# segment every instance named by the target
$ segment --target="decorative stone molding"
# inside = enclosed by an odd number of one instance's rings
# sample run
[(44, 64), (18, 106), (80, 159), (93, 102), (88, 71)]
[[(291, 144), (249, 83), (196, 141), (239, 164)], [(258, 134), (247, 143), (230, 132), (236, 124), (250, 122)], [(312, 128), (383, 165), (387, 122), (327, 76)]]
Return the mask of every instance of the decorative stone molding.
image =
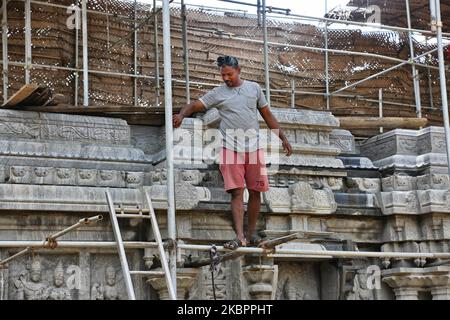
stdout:
[(331, 145), (340, 149), (340, 153), (345, 154), (355, 154), (356, 152), (355, 141), (353, 136), (350, 131), (346, 130), (338, 129), (334, 129), (330, 134), (329, 138), (330, 142), (330, 146)]
[(243, 275), (247, 282), (247, 289), (251, 299), (254, 300), (269, 300), (274, 299), (275, 291), (277, 286), (278, 270), (277, 266), (261, 265), (251, 265), (243, 268)]
[[(182, 210), (189, 210), (193, 209), (197, 207), (200, 201), (209, 201), (211, 198), (211, 193), (209, 189), (204, 187), (198, 187), (186, 182), (181, 183), (177, 183), (175, 186), (175, 190), (177, 190), (176, 199), (176, 208)], [(149, 187), (151, 196), (154, 200), (162, 202), (167, 201), (167, 187), (164, 185), (154, 185)]]
[(127, 172), (111, 170), (82, 169), (68, 168), (41, 167), (19, 166), (13, 166), (9, 168), (9, 175), (8, 182), (16, 184), (58, 185), (77, 186), (97, 186), (110, 187), (137, 188), (143, 186), (144, 182), (144, 172)]
[[(192, 287), (197, 278), (199, 271), (198, 269), (190, 268), (177, 268), (177, 300), (185, 300), (189, 298), (189, 294)], [(170, 297), (165, 277), (147, 277), (147, 284), (151, 285), (154, 290), (157, 291), (160, 300), (170, 300)], [(159, 268), (158, 271), (162, 271)]]
[(337, 210), (337, 205), (334, 199), (332, 191), (328, 189), (319, 190), (315, 190), (307, 183), (303, 182), (299, 182), (289, 187), (289, 192), (291, 196), (291, 212), (311, 212), (319, 214), (327, 214), (332, 213)]
[(109, 144), (124, 145), (130, 143), (130, 129), (125, 121), (117, 118), (95, 117), (50, 113), (10, 110), (0, 110), (0, 137), (5, 136), (5, 137), (12, 136), (16, 138), (39, 140), (60, 140), (74, 142), (88, 142), (98, 144)]
[(447, 163), (444, 144), (445, 136), (443, 128), (439, 127), (428, 127), (421, 130), (411, 130), (397, 129), (371, 138), (365, 141), (361, 146), (361, 155), (366, 156), (373, 161), (375, 166), (380, 167), (381, 170), (394, 169), (402, 170), (406, 169), (413, 170), (423, 169), (425, 166), (431, 173), (442, 174), (446, 174), (448, 170), (446, 169)]
[(450, 266), (438, 266), (440, 267), (420, 268), (400, 268), (382, 271), (382, 280), (390, 286), (394, 290), (397, 300), (419, 300), (419, 291), (430, 291), (434, 300), (450, 300)]
[(406, 191), (415, 190), (417, 189), (416, 184), (416, 178), (414, 177), (409, 176), (405, 175), (397, 175), (397, 174), (389, 177), (383, 178), (382, 179), (382, 188), (384, 192), (397, 191)]
[(345, 184), (347, 188), (347, 192), (350, 193), (375, 193), (379, 192), (381, 188), (380, 187), (381, 184), (380, 179), (376, 178), (366, 178), (352, 177), (348, 177), (346, 178), (345, 179)]
[(296, 213), (330, 214), (336, 211), (337, 207), (333, 193), (330, 189), (323, 189), (319, 190), (313, 189), (307, 182), (298, 182), (286, 188), (272, 188), (264, 194), (265, 203), (268, 205), (273, 212)]
[(448, 174), (428, 174), (426, 175), (418, 176), (417, 179), (417, 186), (418, 190), (438, 189), (439, 190), (448, 190), (449, 186), (449, 179)]

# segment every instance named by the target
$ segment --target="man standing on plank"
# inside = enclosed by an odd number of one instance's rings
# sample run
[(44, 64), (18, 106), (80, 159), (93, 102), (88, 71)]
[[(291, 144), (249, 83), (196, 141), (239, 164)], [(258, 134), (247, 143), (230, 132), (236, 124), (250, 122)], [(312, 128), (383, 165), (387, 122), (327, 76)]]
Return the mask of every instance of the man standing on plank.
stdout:
[[(173, 125), (176, 129), (181, 126), (183, 119), (194, 113), (206, 110), (214, 106), (218, 109), (221, 120), (220, 129), (223, 139), (223, 145), (220, 156), (220, 170), (224, 180), (225, 191), (231, 194), (231, 208), (236, 238), (224, 244), (224, 248), (233, 249), (247, 245), (248, 238), (250, 246), (256, 246), (260, 240), (256, 232), (256, 226), (260, 211), (261, 193), (268, 191), (269, 186), (263, 150), (260, 146), (259, 135), (258, 110), (265, 121), (269, 129), (274, 130), (280, 139), (287, 156), (292, 155), (292, 147), (280, 128), (277, 120), (271, 112), (266, 99), (258, 83), (240, 79), (240, 68), (237, 58), (230, 56), (223, 56), (216, 60), (225, 84), (210, 91), (200, 98), (184, 106), (179, 113), (173, 116)], [(243, 197), (245, 186), (249, 191), (248, 212), (248, 222), (247, 239), (244, 233), (244, 204)]]

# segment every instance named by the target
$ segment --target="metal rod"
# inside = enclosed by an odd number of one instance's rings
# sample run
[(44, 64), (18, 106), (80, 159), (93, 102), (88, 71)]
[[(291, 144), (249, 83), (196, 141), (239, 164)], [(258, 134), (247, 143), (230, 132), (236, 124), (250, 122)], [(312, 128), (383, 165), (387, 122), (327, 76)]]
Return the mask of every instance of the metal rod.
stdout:
[(446, 145), (447, 161), (448, 173), (450, 176), (450, 133), (449, 114), (448, 110), (447, 89), (445, 70), (444, 57), (443, 51), (442, 30), (442, 26), (443, 26), (441, 18), (440, 0), (436, 0), (435, 4), (436, 4), (437, 31), (437, 42), (439, 65), (440, 85), (441, 93), (442, 109), (443, 113)]
[[(135, 77), (137, 75), (138, 63), (137, 55), (138, 47), (138, 31), (136, 17), (137, 19), (137, 0), (134, 0), (134, 44), (133, 48), (134, 60), (134, 73)], [(137, 106), (138, 104), (138, 95), (137, 90), (138, 92), (137, 83), (137, 79), (138, 78), (134, 77), (133, 81), (134, 89), (133, 87), (134, 105)]]
[[(328, 22), (325, 22), (324, 42), (325, 42), (325, 74), (326, 94), (326, 109), (329, 110), (330, 108), (330, 102), (329, 81), (329, 65), (328, 44)], [(325, 14), (329, 13), (328, 12), (328, 2), (329, 1), (325, 0)]]
[[(399, 68), (403, 66), (404, 65), (409, 63), (409, 61), (405, 61), (401, 63), (379, 72), (361, 80), (355, 82), (340, 89), (334, 91), (330, 94), (332, 95), (339, 92), (346, 90), (364, 82), (377, 77), (383, 74), (387, 73), (391, 71)], [(414, 58), (413, 59), (415, 60), (421, 58), (421, 57), (426, 55), (437, 50), (438, 49), (434, 49), (430, 51), (429, 51)]]
[(428, 78), (428, 86), (429, 96), (430, 108), (433, 109), (434, 109), (434, 103), (433, 92), (432, 79), (432, 75), (430, 70), (428, 69), (427, 71), (428, 75), (427, 80)]
[[(167, 185), (168, 213), (167, 221), (168, 227), (168, 236), (171, 241), (176, 242), (175, 201), (174, 183), (173, 142), (172, 108), (172, 79), (171, 56), (170, 22), (170, 15), (169, 0), (163, 0), (163, 38), (164, 60), (164, 90), (165, 112), (166, 149), (167, 177)], [(172, 248), (169, 252), (170, 266), (172, 281), (175, 292), (177, 291), (177, 284), (176, 273), (177, 269), (176, 262), (176, 248)]]
[[(450, 253), (445, 253), (401, 252), (383, 252), (361, 251), (339, 251), (317, 250), (287, 249), (282, 249), (268, 250), (260, 248), (246, 247), (242, 247), (235, 250), (236, 252), (249, 253), (286, 255), (295, 256), (299, 258), (303, 256), (308, 256), (336, 258), (353, 258), (362, 257), (385, 258), (417, 258), (440, 259), (450, 259)], [(116, 242), (86, 241), (62, 241), (58, 243), (58, 249), (78, 249), (82, 248), (99, 249), (112, 249), (116, 248)], [(0, 241), (0, 248), (20, 248), (25, 247), (38, 248), (42, 247), (42, 241)], [(131, 249), (157, 248), (156, 242), (124, 242), (124, 248)], [(211, 246), (207, 245), (183, 244), (178, 244), (178, 249), (188, 250), (192, 250), (210, 252)], [(231, 252), (221, 246), (216, 246), (217, 250), (223, 252)]]
[(32, 249), (30, 246), (19, 252), (5, 259), (0, 261), (0, 269), (9, 262), (26, 254), (32, 250)]
[[(130, 18), (129, 16), (121, 15), (113, 13), (104, 12), (95, 10), (87, 10), (87, 13), (101, 15), (129, 20)], [(63, 9), (67, 9), (68, 6), (54, 3), (44, 2), (35, 0), (31, 0), (31, 3), (34, 4), (50, 7), (60, 8)], [(22, 2), (27, 0), (19, 0), (22, 1)]]
[(169, 294), (172, 300), (177, 300), (175, 289), (172, 281), (167, 259), (163, 246), (162, 240), (160, 232), (155, 213), (153, 207), (151, 199), (148, 192), (144, 191), (145, 197), (149, 208), (153, 233), (156, 239), (158, 245), (158, 249), (160, 256), (161, 264), (165, 275), (167, 287), (168, 287)]
[(189, 82), (190, 78), (189, 73), (189, 50), (188, 46), (187, 27), (186, 6), (184, 3), (184, 0), (181, 0), (181, 7), (182, 27), (182, 31), (183, 51), (184, 69), (186, 85), (186, 103), (189, 104), (191, 100), (190, 97), (190, 89)]
[(9, 83), (8, 74), (8, 36), (7, 11), (8, 0), (3, 0), (2, 11), (2, 46), (3, 64), (2, 62), (3, 70), (3, 96), (4, 102), (5, 104), (8, 99), (8, 81)]
[[(106, 71), (96, 70), (88, 70), (88, 73), (106, 75), (122, 77), (129, 77), (133, 78), (134, 77), (146, 79), (155, 79), (155, 77), (153, 76), (138, 75), (123, 73)], [(78, 72), (82, 72), (85, 70), (83, 69), (79, 69), (67, 67), (56, 66), (41, 64), (33, 64), (31, 65), (33, 69), (39, 68), (44, 69), (58, 70)], [(16, 66), (20, 66), (24, 67), (26, 63), (14, 61), (13, 62), (9, 62), (10, 65)], [(180, 81), (184, 84), (184, 80), (177, 80), (175, 81)], [(3, 63), (3, 60), (0, 62)]]
[[(423, 35), (434, 35), (434, 32), (428, 30), (416, 29), (411, 29), (400, 27), (379, 24), (377, 23), (368, 23), (352, 21), (345, 20), (341, 20), (329, 18), (323, 18), (297, 14), (290, 14), (285, 17), (274, 16), (275, 18), (279, 19), (300, 20), (300, 21), (309, 20), (323, 22), (328, 22), (330, 25), (334, 23), (336, 24), (353, 25), (363, 27), (369, 27), (377, 29), (386, 30), (396, 31), (401, 32), (406, 32), (410, 31), (415, 33), (419, 33)], [(443, 33), (443, 35), (447, 37), (450, 36), (450, 33)], [(267, 16), (271, 18), (272, 16)]]
[[(331, 49), (327, 49), (327, 51), (332, 53), (339, 54), (360, 56), (371, 57), (380, 59), (399, 63), (401, 62), (410, 63), (410, 61), (392, 57), (369, 53), (344, 50)], [(283, 43), (269, 42), (268, 41), (268, 45), (273, 46), (286, 48), (287, 47), (301, 49), (306, 50), (304, 51), (322, 52), (326, 50), (325, 48), (316, 47), (312, 47), (297, 45)], [(241, 41), (253, 43), (263, 44), (265, 42), (258, 40), (249, 38), (235, 37), (231, 37), (231, 39)], [(438, 70), (440, 68), (420, 63), (413, 63), (417, 66)]]
[(156, 8), (156, 0), (153, 0), (154, 25), (154, 36), (155, 58), (155, 84), (156, 106), (159, 106), (160, 102), (160, 80), (159, 59), (159, 47), (158, 26), (158, 16)]
[[(330, 24), (338, 24), (351, 25), (374, 28), (384, 30), (389, 30), (393, 31), (406, 32), (411, 31), (416, 33), (420, 33), (426, 35), (433, 35), (436, 33), (428, 30), (416, 29), (411, 29), (393, 26), (384, 25), (351, 21), (334, 19), (330, 18), (323, 18), (305, 15), (303, 15), (288, 13), (290, 14), (285, 14), (284, 13), (285, 17), (281, 16), (273, 16), (269, 15), (266, 17), (271, 18), (295, 20), (305, 21), (303, 20), (322, 21), (326, 21)], [(246, 10), (232, 9), (190, 4), (186, 4), (187, 6), (194, 7), (203, 8), (204, 10), (208, 9), (217, 9), (214, 11), (223, 12), (247, 12)], [(117, 15), (112, 13), (108, 13), (94, 10), (87, 10), (88, 13), (103, 15), (125, 19), (129, 19), (129, 16)], [(46, 6), (53, 7), (57, 7), (66, 9), (68, 7), (66, 5), (62, 5), (34, 0), (31, 0), (31, 3)], [(450, 33), (443, 33), (443, 37), (450, 37)], [(284, 11), (289, 9), (270, 7), (273, 9), (278, 9)], [(19, 0), (23, 2), (27, 0)], [(172, 3), (178, 3), (177, 1)]]
[(257, 0), (256, 9), (257, 7), (257, 19), (258, 27), (262, 26), (261, 25), (261, 0)]
[(101, 221), (103, 217), (100, 215), (91, 217), (80, 219), (77, 223), (63, 230), (51, 235), (47, 237), (43, 243), (42, 242), (37, 246), (33, 246), (29, 245), (23, 250), (4, 260), (0, 260), (0, 268), (6, 264), (10, 261), (26, 254), (36, 247), (45, 248), (50, 248), (54, 249), (57, 246), (52, 247), (51, 244), (56, 244), (56, 239), (64, 235), (73, 230), (78, 228), (83, 225), (87, 225)]
[[(95, 241), (59, 241), (57, 249), (81, 249), (85, 248), (106, 249), (117, 249), (117, 242)], [(0, 248), (17, 248), (30, 247), (36, 249), (42, 248), (42, 241), (0, 241)], [(157, 248), (157, 242), (147, 242), (129, 241), (125, 241), (123, 246), (127, 249), (138, 249), (153, 248)]]
[[(78, 69), (66, 67), (54, 66), (38, 64), (33, 64), (32, 66), (34, 69), (39, 68), (56, 70), (75, 71), (81, 72), (84, 69)], [(134, 77), (134, 74), (127, 74), (96, 70), (89, 70), (89, 73), (95, 74), (108, 75), (122, 77)], [(363, 98), (357, 95), (339, 94), (333, 94), (334, 96), (341, 97), (354, 98), (365, 101), (378, 103), (378, 100), (375, 99)], [(220, 86), (221, 84), (198, 82), (194, 81), (190, 81), (191, 86), (192, 85), (214, 87)], [(318, 95), (323, 96), (326, 94), (322, 92), (302, 91), (296, 90), (294, 94), (313, 95)], [(414, 107), (416, 107), (410, 104), (401, 103), (390, 101), (385, 101), (382, 103), (392, 105)], [(278, 89), (271, 89), (271, 92), (290, 93), (292, 90)], [(15, 66), (22, 66), (26, 65), (22, 62), (11, 62), (8, 64)], [(138, 78), (149, 79), (156, 79), (152, 76), (137, 75)], [(181, 83), (185, 84), (185, 80), (177, 79), (173, 79), (173, 83)], [(422, 109), (432, 109), (434, 108), (422, 106)], [(1, 60), (0, 63), (4, 63)]]
[(110, 218), (116, 242), (123, 274), (123, 278), (125, 283), (127, 293), (129, 300), (136, 300), (136, 299), (130, 274), (130, 272), (125, 252), (122, 238), (118, 222), (116, 215), (112, 198), (108, 188), (105, 192), (108, 204), (110, 214)]
[(83, 93), (84, 91), (83, 98), (83, 106), (87, 107), (89, 104), (89, 91), (88, 68), (89, 70), (88, 61), (88, 41), (87, 18), (87, 9), (86, 0), (82, 0), (82, 25), (83, 57)]
[(266, 0), (262, 0), (262, 14), (263, 36), (263, 46), (264, 62), (265, 78), (265, 82), (266, 96), (269, 107), (271, 106), (270, 85), (270, 72), (269, 68), (268, 43), (268, 35), (267, 24), (266, 9), (267, 11), (266, 4)]
[(26, 0), (25, 3), (25, 65), (25, 83), (28, 84), (30, 83), (30, 75), (32, 60), (32, 52), (31, 48), (32, 44), (31, 41), (31, 4), (30, 0)]
[(295, 88), (296, 87), (295, 80), (293, 77), (291, 80), (291, 108), (295, 109), (295, 99), (296, 97), (295, 98), (296, 93)]
[(104, 216), (100, 215), (98, 215), (93, 217), (80, 219), (77, 223), (63, 230), (49, 236), (46, 240), (54, 240), (64, 235), (73, 230), (78, 228), (83, 225), (88, 225), (102, 220)]
[[(419, 74), (414, 64), (412, 66), (412, 73), (414, 90), (416, 107), (416, 115), (418, 118), (422, 118), (421, 104), (420, 91)], [(410, 50), (410, 55), (411, 59), (414, 59), (414, 49), (411, 31), (408, 31), (409, 44)], [(407, 19), (408, 29), (411, 29), (411, 20), (410, 13), (409, 0), (405, 0), (407, 16)]]
[[(434, 259), (441, 258), (443, 259), (450, 258), (450, 253), (433, 253), (411, 252), (381, 252), (359, 251), (347, 251), (325, 250), (314, 250), (292, 249), (270, 249), (270, 250), (259, 248), (241, 247), (233, 251), (235, 252), (268, 254), (271, 255), (277, 254), (278, 255), (296, 255), (298, 258), (304, 255), (311, 256), (316, 256), (318, 257), (323, 256), (337, 258), (351, 258), (362, 257), (385, 258), (425, 258)], [(205, 245), (178, 244), (179, 249), (205, 251), (209, 251), (212, 246)], [(216, 246), (219, 251), (229, 252), (229, 250), (223, 248), (223, 246)]]
[[(382, 118), (383, 118), (383, 92), (382, 88), (379, 88), (379, 100), (378, 98), (379, 104), (379, 117)], [(379, 127), (380, 133), (383, 133), (383, 127)]]
[(75, 17), (75, 25), (76, 23), (75, 32), (75, 67), (76, 71), (74, 71), (74, 77), (75, 75), (74, 84), (74, 91), (75, 89), (74, 98), (74, 105), (78, 107), (79, 87), (79, 71), (78, 73), (79, 65), (79, 40), (80, 18), (80, 11), (78, 6), (76, 6)]
[[(257, 7), (259, 5), (257, 4), (256, 4), (245, 2), (233, 0), (218, 0), (218, 1), (230, 3), (237, 4), (245, 6)], [(291, 11), (290, 9), (284, 8), (270, 6), (270, 10), (284, 11), (287, 13)], [(263, 5), (264, 7), (264, 4)]]

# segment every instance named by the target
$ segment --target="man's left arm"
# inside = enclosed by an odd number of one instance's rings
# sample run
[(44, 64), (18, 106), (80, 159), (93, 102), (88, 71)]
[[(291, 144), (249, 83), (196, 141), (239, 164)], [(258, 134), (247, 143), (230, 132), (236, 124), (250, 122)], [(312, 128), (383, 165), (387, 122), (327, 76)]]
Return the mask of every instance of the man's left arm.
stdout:
[(264, 106), (266, 107), (260, 108), (258, 109), (261, 115), (265, 121), (269, 129), (274, 130), (282, 142), (283, 149), (288, 157), (292, 154), (292, 147), (291, 145), (284, 134), (284, 133), (280, 127), (278, 122), (274, 115), (271, 112), (269, 106)]

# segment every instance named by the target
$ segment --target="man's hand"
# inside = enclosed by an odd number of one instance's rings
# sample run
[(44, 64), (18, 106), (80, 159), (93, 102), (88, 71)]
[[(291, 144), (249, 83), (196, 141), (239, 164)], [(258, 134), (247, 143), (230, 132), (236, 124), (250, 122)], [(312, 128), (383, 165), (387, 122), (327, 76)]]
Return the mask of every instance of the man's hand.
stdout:
[(184, 118), (184, 116), (180, 114), (176, 114), (174, 115), (173, 116), (173, 127), (175, 128), (179, 128), (181, 125)]
[(286, 156), (291, 156), (292, 154), (292, 147), (288, 140), (285, 137), (282, 141), (282, 145), (285, 152), (286, 152)]

